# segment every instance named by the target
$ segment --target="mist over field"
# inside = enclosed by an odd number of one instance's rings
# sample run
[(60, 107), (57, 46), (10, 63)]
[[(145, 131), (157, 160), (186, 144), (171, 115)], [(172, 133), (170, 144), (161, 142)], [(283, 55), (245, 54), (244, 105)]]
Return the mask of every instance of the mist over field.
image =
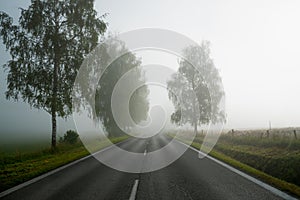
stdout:
[[(287, 3), (282, 1), (252, 1), (247, 2), (231, 1), (227, 2), (215, 1), (208, 2), (200, 1), (168, 2), (144, 2), (134, 1), (130, 5), (124, 2), (97, 0), (94, 8), (100, 13), (109, 13), (107, 17), (109, 24), (108, 31), (115, 32), (123, 32), (142, 27), (161, 27), (187, 35), (199, 43), (204, 39), (211, 41), (211, 54), (217, 69), (219, 69), (222, 79), (226, 96), (226, 106), (227, 120), (225, 130), (236, 129), (246, 129), (269, 128), (269, 123), (273, 127), (298, 127), (300, 123), (299, 94), (300, 79), (298, 77), (300, 64), (298, 57), (300, 41), (298, 36), (300, 31), (297, 25), (300, 18), (298, 10), (299, 6), (299, 1), (291, 1)], [(41, 110), (34, 109), (22, 101), (16, 102), (5, 100), (6, 82), (6, 73), (1, 67), (0, 74), (0, 119), (2, 143), (9, 143), (17, 139), (24, 140), (28, 139), (49, 138), (50, 126), (50, 115)], [(147, 59), (151, 61), (155, 58), (159, 62), (164, 63), (176, 69), (178, 65), (176, 56), (160, 53), (137, 52), (142, 58), (143, 65), (148, 63)], [(19, 16), (18, 7), (27, 7), (31, 1), (11, 1), (1, 3), (1, 9), (13, 16), (16, 21)], [(171, 110), (172, 104), (167, 98), (167, 91), (153, 87), (150, 92), (150, 102), (164, 102)], [(67, 120), (59, 119), (58, 126), (58, 133), (62, 134), (69, 129), (76, 129), (71, 116)], [(1, 54), (0, 59), (1, 66), (11, 57), (1, 42), (0, 50)], [(126, 22), (120, 19), (126, 16)]]

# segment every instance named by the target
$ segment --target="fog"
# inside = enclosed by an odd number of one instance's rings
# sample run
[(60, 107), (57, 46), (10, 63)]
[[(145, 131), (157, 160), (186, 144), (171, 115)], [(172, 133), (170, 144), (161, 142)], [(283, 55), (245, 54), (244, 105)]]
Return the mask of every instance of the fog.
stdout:
[[(99, 11), (108, 13), (109, 30), (122, 32), (144, 27), (152, 27), (169, 29), (185, 35), (199, 43), (203, 40), (209, 40), (211, 44), (212, 55), (215, 64), (221, 74), (226, 95), (227, 122), (225, 128), (268, 128), (270, 120), (272, 127), (280, 127), (299, 126), (300, 120), (299, 86), (300, 60), (298, 59), (300, 50), (300, 29), (298, 25), (300, 21), (300, 1), (237, 1), (198, 1), (194, 0), (182, 1), (137, 1), (123, 2), (104, 0), (96, 2), (96, 7)], [(161, 62), (164, 62), (162, 57)]]
[[(145, 27), (151, 27), (167, 29), (183, 34), (199, 43), (203, 40), (210, 40), (212, 57), (216, 66), (219, 70), (222, 78), (226, 96), (226, 106), (227, 118), (226, 129), (267, 128), (271, 122), (272, 127), (297, 127), (300, 123), (300, 104), (299, 97), (300, 77), (300, 62), (299, 58), (300, 46), (300, 11), (300, 2), (296, 0), (292, 1), (276, 1), (272, 0), (266, 1), (200, 1), (141, 1), (136, 0), (128, 1), (104, 0), (96, 0), (96, 9), (100, 14), (109, 13), (105, 20), (109, 23), (108, 30), (112, 32), (123, 32)], [(26, 138), (30, 132), (34, 138), (42, 133), (46, 138), (50, 138), (50, 116), (45, 112), (30, 108), (27, 104), (20, 102), (11, 102), (5, 99), (6, 81), (6, 74), (1, 66), (0, 73), (0, 126), (1, 138)], [(162, 64), (176, 68), (177, 62), (176, 58), (161, 52), (152, 53), (140, 52), (136, 55), (141, 57), (144, 65), (155, 59), (158, 64)], [(20, 11), (18, 7), (26, 8), (30, 1), (21, 1), (12, 0), (0, 2), (1, 9), (17, 19)], [(153, 105), (161, 103), (172, 109), (171, 103), (167, 97), (166, 89), (153, 86), (150, 89), (150, 100)], [(70, 117), (68, 121), (59, 120), (59, 135), (68, 129), (74, 129), (74, 123)], [(10, 57), (1, 41), (0, 48), (0, 65), (4, 64)]]

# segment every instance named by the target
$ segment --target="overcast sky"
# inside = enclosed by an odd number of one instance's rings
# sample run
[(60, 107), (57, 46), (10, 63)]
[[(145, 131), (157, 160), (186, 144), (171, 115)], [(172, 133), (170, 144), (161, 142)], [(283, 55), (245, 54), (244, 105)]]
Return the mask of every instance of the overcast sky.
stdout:
[[(232, 0), (205, 0), (166, 1), (156, 0), (151, 1), (131, 0), (126, 1), (108, 0), (97, 0), (95, 6), (99, 14), (109, 13), (105, 20), (109, 23), (109, 31), (116, 32), (123, 32), (145, 27), (164, 28), (183, 34), (200, 43), (203, 40), (209, 40), (211, 44), (212, 55), (216, 67), (220, 70), (226, 94), (227, 123), (225, 128), (267, 128), (270, 120), (273, 127), (300, 126), (300, 58), (300, 1), (296, 0), (255, 0), (248, 1)], [(13, 103), (5, 100), (4, 93), (6, 86), (5, 73), (1, 67), (0, 74), (0, 110), (0, 122), (1, 132), (18, 132), (26, 126), (29, 132), (33, 126), (38, 133), (42, 131), (50, 133), (50, 116), (42, 111), (37, 111), (22, 103)], [(30, 1), (21, 1), (12, 0), (0, 2), (1, 10), (6, 12), (13, 16), (17, 17), (19, 12), (18, 7), (26, 7)], [(0, 64), (3, 64), (10, 58), (1, 42), (0, 49)], [(60, 131), (73, 127), (72, 121), (66, 122), (60, 120)]]
[(152, 27), (169, 29), (185, 35), (199, 43), (203, 40), (209, 40), (212, 44), (211, 48), (214, 61), (221, 74), (226, 94), (226, 106), (228, 118), (226, 128), (267, 128), (270, 120), (273, 127), (300, 126), (300, 58), (300, 11), (300, 1), (266, 0), (248, 1), (230, 0), (226, 1), (216, 0), (158, 1), (160, 0), (148, 1), (133, 0), (129, 1), (101, 0), (96, 2), (96, 9), (101, 13), (105, 12), (109, 13), (107, 20), (109, 24), (109, 30), (122, 32), (145, 27)]

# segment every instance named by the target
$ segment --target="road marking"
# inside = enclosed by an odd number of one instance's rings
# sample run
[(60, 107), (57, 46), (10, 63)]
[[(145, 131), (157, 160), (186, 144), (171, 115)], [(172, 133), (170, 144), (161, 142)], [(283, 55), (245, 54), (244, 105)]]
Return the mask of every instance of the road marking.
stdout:
[(62, 166), (46, 173), (32, 179), (18, 185), (2, 192), (0, 194), (0, 198), (5, 196), (20, 189), (25, 187), (38, 181), (49, 176), (58, 172), (66, 168), (76, 164), (89, 158), (97, 154), (105, 151), (108, 150), (116, 145), (118, 145), (127, 141), (127, 139), (123, 141), (122, 141), (104, 148), (94, 153), (80, 159), (74, 161), (68, 164)]
[(147, 153), (147, 150), (145, 148), (144, 155), (144, 157)]
[(186, 144), (180, 141), (176, 140), (178, 142), (184, 145), (189, 147), (192, 150), (215, 162), (226, 168), (235, 173), (241, 176), (258, 185), (269, 191), (278, 196), (284, 199), (289, 200), (297, 200), (297, 199), (285, 193), (280, 190), (269, 185), (247, 174), (225, 163), (210, 156), (193, 147)]
[(137, 190), (139, 181), (137, 178), (134, 183), (134, 185), (131, 191), (131, 193), (129, 199), (130, 200), (135, 200), (136, 198)]

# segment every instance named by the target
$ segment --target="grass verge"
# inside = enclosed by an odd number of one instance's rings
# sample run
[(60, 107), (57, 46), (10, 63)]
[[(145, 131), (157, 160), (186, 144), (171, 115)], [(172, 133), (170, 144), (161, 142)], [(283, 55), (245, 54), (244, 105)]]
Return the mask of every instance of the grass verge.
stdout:
[[(51, 148), (29, 153), (22, 153), (8, 154), (0, 153), (0, 192), (22, 183), (47, 172), (81, 158), (86, 156), (90, 154), (81, 143), (78, 143), (74, 145), (64, 144), (59, 144), (56, 150), (51, 150)], [(110, 139), (112, 143), (117, 143), (122, 141), (128, 138), (128, 136), (123, 136)], [(108, 143), (105, 143), (98, 145), (98, 150), (102, 149), (110, 145)]]
[[(276, 178), (256, 169), (238, 161), (222, 153), (215, 150), (212, 150), (209, 154), (209, 155), (230, 165), (254, 177), (268, 184), (273, 186), (278, 189), (299, 198), (300, 196), (300, 187), (291, 183), (289, 183), (280, 179)], [(195, 147), (196, 149), (200, 149), (201, 144), (194, 142), (193, 142), (191, 146)]]

